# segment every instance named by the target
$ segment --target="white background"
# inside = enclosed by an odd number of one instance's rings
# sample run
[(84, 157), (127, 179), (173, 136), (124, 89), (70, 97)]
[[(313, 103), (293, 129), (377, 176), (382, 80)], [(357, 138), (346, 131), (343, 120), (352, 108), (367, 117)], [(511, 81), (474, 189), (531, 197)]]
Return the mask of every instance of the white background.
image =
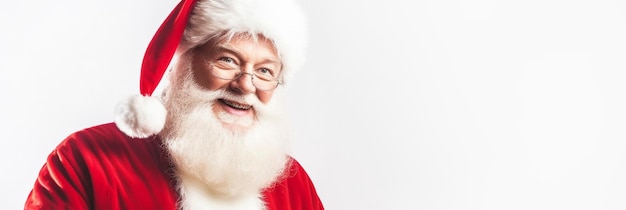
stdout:
[[(537, 0), (517, 1), (473, 0), (402, 1), (317, 0), (301, 1), (310, 19), (310, 43), (308, 63), (292, 82), (289, 99), (295, 130), (294, 154), (309, 172), (327, 209), (347, 210), (418, 209), (430, 210), (603, 209), (626, 209), (626, 18), (626, 3), (618, 0)], [(0, 127), (1, 209), (20, 209), (48, 153), (65, 137), (76, 130), (111, 121), (113, 107), (121, 98), (138, 92), (139, 67), (146, 45), (160, 23), (178, 1), (173, 0), (101, 1), (65, 0), (1, 1), (0, 6)]]

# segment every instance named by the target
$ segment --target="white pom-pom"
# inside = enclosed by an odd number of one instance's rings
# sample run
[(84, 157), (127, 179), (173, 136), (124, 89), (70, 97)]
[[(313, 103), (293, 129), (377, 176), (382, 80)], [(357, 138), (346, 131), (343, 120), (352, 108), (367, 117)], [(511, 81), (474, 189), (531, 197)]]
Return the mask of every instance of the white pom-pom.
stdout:
[(122, 132), (131, 137), (138, 138), (145, 138), (159, 133), (164, 127), (167, 114), (166, 109), (158, 98), (148, 96), (134, 95), (125, 99), (118, 104), (115, 109), (115, 124)]

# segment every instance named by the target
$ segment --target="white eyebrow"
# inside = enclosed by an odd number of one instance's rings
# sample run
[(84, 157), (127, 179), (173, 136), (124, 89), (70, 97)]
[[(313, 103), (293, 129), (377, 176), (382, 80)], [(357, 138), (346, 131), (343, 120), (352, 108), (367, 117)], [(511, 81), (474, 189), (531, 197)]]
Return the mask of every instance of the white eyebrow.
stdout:
[[(243, 56), (241, 56), (242, 54), (236, 49), (227, 44), (218, 44), (216, 47), (217, 52), (219, 52), (226, 51), (234, 54), (238, 57), (240, 58)], [(283, 66), (282, 65), (282, 62), (279, 60), (268, 58), (267, 58), (260, 63), (266, 64), (268, 63), (272, 63)]]

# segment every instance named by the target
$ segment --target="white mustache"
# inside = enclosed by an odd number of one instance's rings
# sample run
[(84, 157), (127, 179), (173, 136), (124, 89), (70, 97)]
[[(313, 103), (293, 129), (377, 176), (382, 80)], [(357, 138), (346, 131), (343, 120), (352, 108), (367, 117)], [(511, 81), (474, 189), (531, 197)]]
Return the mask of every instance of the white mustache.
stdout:
[(257, 97), (253, 94), (249, 94), (243, 95), (234, 93), (231, 91), (223, 89), (219, 89), (221, 90), (216, 90), (217, 94), (215, 99), (223, 99), (237, 102), (238, 103), (250, 105), (253, 107), (259, 107), (263, 105)]

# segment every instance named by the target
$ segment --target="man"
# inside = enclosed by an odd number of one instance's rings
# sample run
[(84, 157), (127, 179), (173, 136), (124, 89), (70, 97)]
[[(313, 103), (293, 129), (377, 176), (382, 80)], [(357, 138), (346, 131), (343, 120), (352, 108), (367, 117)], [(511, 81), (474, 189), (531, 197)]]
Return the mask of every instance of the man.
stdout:
[[(146, 52), (140, 78), (141, 96), (133, 96), (119, 105), (115, 122), (88, 128), (70, 135), (49, 156), (25, 204), (25, 209), (252, 209), (259, 210), (298, 209), (315, 210), (324, 208), (310, 179), (303, 168), (288, 153), (287, 123), (280, 102), (281, 92), (293, 73), (303, 62), (305, 41), (304, 18), (294, 3), (286, 0), (183, 0), (171, 13), (156, 33)], [(151, 96), (168, 66), (172, 67), (169, 86), (165, 88), (161, 97)]]

